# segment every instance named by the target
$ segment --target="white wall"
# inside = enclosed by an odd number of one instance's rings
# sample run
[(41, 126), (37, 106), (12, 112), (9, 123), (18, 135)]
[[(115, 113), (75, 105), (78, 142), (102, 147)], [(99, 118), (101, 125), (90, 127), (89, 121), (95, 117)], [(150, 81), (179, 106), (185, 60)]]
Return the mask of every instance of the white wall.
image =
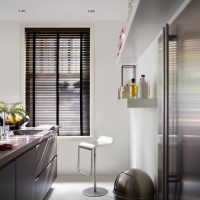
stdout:
[[(117, 100), (117, 88), (120, 84), (120, 69), (115, 67), (118, 35), (122, 23), (116, 22), (99, 22), (95, 24), (95, 52), (94, 101), (94, 136), (106, 135), (114, 137), (114, 141), (113, 145), (98, 150), (97, 155), (97, 170), (99, 174), (116, 174), (129, 168), (129, 128), (128, 111), (124, 103), (124, 102)], [(20, 23), (14, 23), (10, 22), (8, 23), (0, 22), (1, 31), (0, 32), (0, 78), (0, 100), (3, 100), (7, 102), (12, 102), (20, 99), (20, 80), (24, 79), (20, 75), (21, 64), (20, 47)], [(58, 174), (76, 174), (77, 150), (77, 145), (84, 140), (90, 140), (87, 138), (58, 137)]]
[(20, 28), (19, 24), (15, 23), (2, 23), (1, 21), (0, 26), (0, 78), (0, 100), (3, 100), (7, 102), (12, 102), (20, 99)]
[[(96, 137), (103, 135), (111, 136), (114, 138), (114, 142), (111, 146), (99, 149), (97, 153), (97, 170), (99, 174), (109, 175), (110, 174), (115, 175), (129, 167), (129, 127), (128, 112), (124, 102), (117, 100), (117, 88), (120, 84), (120, 69), (115, 67), (116, 61), (116, 44), (118, 35), (120, 28), (120, 23), (108, 22), (99, 22), (95, 24), (95, 81), (94, 120), (94, 133)], [(77, 146), (83, 139), (62, 139), (64, 138), (58, 140), (59, 147), (58, 150), (59, 156), (58, 164), (59, 162), (58, 171), (61, 174), (65, 174), (76, 173)]]
[[(130, 143), (131, 155), (131, 167), (135, 168), (139, 168), (143, 170), (148, 173), (151, 177), (153, 181), (156, 181), (157, 173), (157, 108), (139, 108), (135, 109), (131, 108), (129, 113), (130, 115), (130, 137), (131, 145)], [(136, 66), (137, 80), (138, 82), (140, 79), (140, 74), (146, 74), (146, 79), (150, 84), (150, 97), (156, 97), (156, 80), (157, 58), (157, 40), (154, 40), (152, 43), (144, 53), (139, 59)]]

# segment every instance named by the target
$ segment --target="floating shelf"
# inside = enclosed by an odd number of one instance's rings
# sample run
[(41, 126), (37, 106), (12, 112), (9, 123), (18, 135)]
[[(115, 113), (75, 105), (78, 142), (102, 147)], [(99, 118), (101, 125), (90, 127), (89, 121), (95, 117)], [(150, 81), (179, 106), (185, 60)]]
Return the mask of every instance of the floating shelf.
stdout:
[(137, 63), (138, 58), (142, 55), (148, 47), (157, 36), (162, 33), (161, 30), (164, 25), (171, 20), (172, 17), (180, 6), (185, 6), (190, 0), (175, 1), (173, 0), (135, 0), (131, 14), (125, 26), (125, 33), (123, 42), (117, 58), (116, 63), (117, 67), (118, 67), (124, 64), (130, 64)]
[(135, 0), (131, 14), (128, 21), (127, 22), (126, 26), (125, 27), (125, 34), (124, 38), (119, 54), (117, 58), (117, 64), (121, 64), (122, 56), (124, 49), (126, 45), (127, 39), (129, 35), (129, 33), (131, 29), (132, 25), (137, 9), (140, 2), (140, 0)]
[(155, 108), (157, 106), (156, 99), (154, 98), (151, 98), (147, 99), (127, 99), (127, 107), (130, 108)]

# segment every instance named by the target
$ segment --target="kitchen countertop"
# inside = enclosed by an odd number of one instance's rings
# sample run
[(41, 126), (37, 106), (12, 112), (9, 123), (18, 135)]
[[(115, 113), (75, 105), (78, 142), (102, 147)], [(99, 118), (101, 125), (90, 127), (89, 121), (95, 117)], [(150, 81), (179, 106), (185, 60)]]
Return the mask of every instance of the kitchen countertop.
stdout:
[[(24, 135), (6, 136), (0, 137), (0, 144), (6, 144), (4, 143), (13, 144), (13, 148), (9, 150), (6, 150), (0, 151), (0, 168), (7, 164), (8, 163), (13, 160), (17, 157), (25, 152), (35, 146), (43, 140), (51, 135), (52, 131), (49, 129), (44, 128), (44, 130), (42, 130), (36, 134), (32, 135)], [(26, 128), (29, 130), (39, 130), (41, 129), (33, 128), (35, 129)]]

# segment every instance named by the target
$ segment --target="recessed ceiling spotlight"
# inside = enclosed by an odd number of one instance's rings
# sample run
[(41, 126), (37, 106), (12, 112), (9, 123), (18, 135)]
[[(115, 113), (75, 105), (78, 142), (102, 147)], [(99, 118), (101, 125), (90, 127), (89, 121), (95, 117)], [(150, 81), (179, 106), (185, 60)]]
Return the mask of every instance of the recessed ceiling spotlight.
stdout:
[(25, 13), (27, 11), (24, 9), (19, 9), (18, 12), (21, 13)]
[(93, 9), (88, 9), (88, 13), (95, 13), (95, 10)]

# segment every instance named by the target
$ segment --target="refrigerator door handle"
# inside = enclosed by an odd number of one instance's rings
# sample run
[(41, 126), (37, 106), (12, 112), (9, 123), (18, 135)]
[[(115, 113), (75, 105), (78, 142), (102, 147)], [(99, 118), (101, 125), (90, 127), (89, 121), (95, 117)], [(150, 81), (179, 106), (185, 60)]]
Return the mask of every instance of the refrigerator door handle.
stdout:
[(168, 200), (168, 195), (169, 187), (168, 183), (169, 171), (169, 139), (168, 135), (169, 131), (169, 120), (168, 122), (169, 116), (169, 26), (167, 23), (166, 25), (163, 29), (163, 35), (164, 41), (163, 39), (164, 53), (164, 58), (163, 62), (164, 66), (164, 78), (163, 76), (164, 82), (164, 98), (163, 107), (164, 111), (163, 120), (163, 129), (164, 127), (163, 134), (163, 200)]

